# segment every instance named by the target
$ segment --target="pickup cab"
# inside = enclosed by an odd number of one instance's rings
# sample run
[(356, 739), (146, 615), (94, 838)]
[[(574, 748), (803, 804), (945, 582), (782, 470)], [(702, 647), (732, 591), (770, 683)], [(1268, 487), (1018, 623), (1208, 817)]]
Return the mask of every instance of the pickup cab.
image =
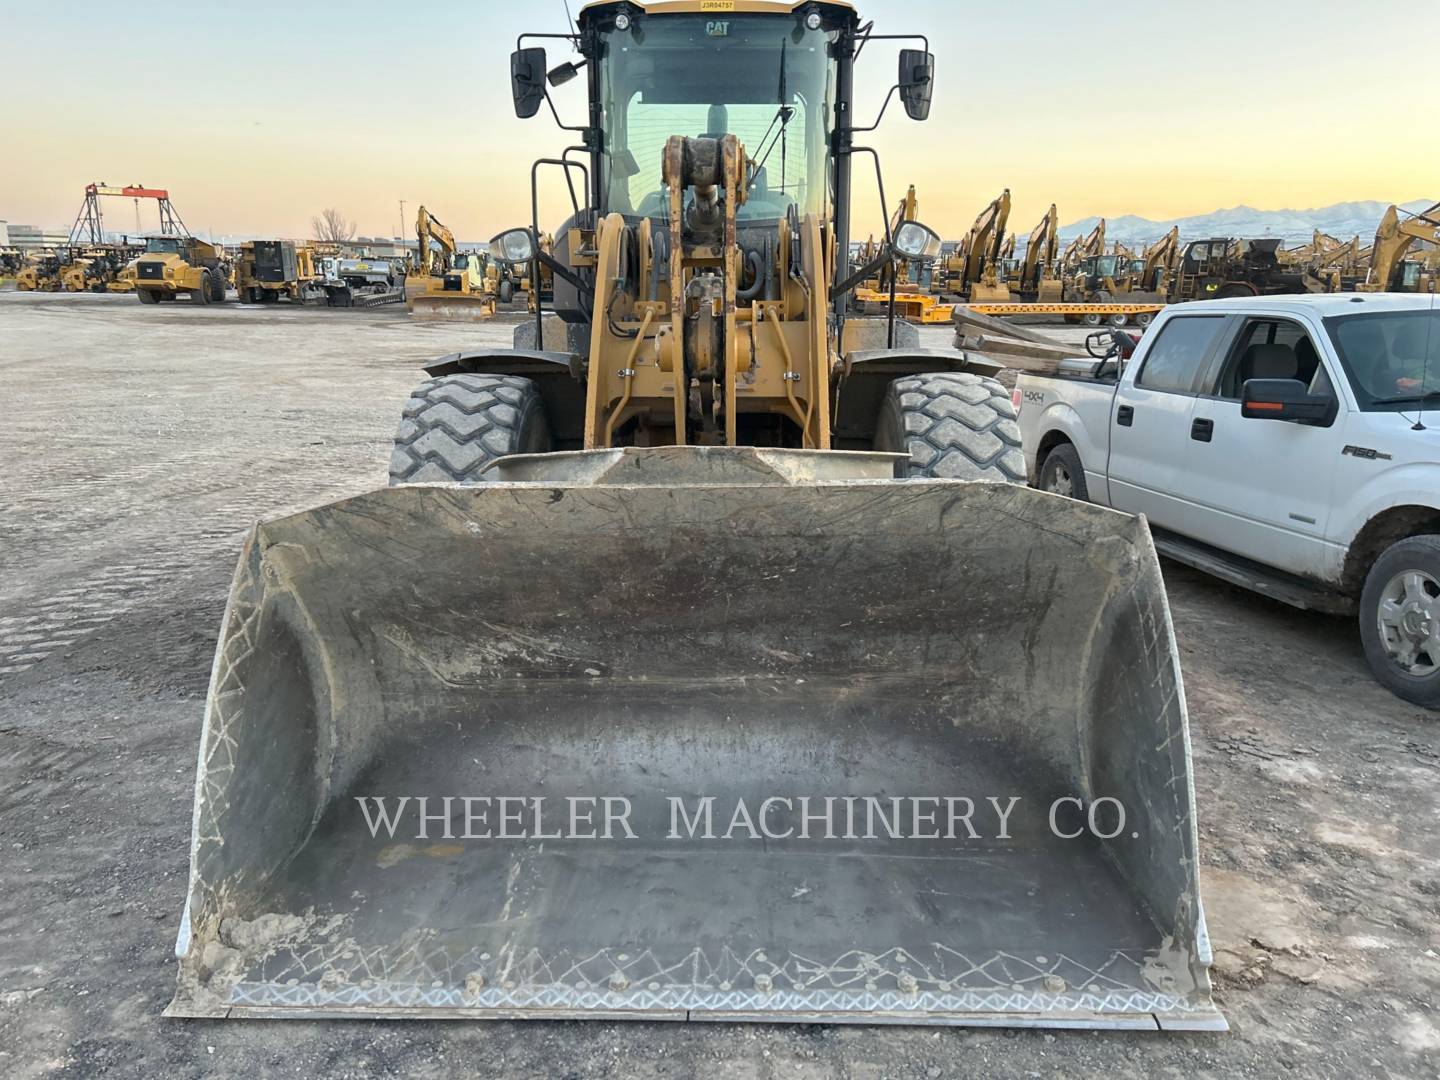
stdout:
[(1021, 374), (1014, 392), (1029, 482), (1045, 490), (1146, 516), (1160, 553), (1300, 608), (1358, 615), (1363, 649), (1376, 678), (1400, 697), (1432, 709), (1440, 708), (1440, 313), (1432, 295), (1329, 294), (1221, 300), (1175, 305), (1160, 314), (1137, 345), (1117, 336), (1106, 357), (1063, 362), (1057, 374)]

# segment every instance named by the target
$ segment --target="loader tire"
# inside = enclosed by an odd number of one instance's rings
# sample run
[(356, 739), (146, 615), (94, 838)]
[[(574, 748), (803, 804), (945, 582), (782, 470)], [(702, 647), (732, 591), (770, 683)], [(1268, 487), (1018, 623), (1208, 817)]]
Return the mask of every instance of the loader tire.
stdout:
[(546, 452), (553, 448), (552, 438), (540, 391), (532, 380), (511, 376), (480, 374), (455, 374), (430, 379), (418, 385), (405, 405), (388, 471), (390, 485), (435, 482), (472, 484), (484, 482), (479, 473), (493, 460), (513, 454)]
[(160, 298), (157, 292), (149, 289), (137, 289), (136, 294), (140, 302), (144, 304), (157, 304)]
[(1024, 484), (1026, 477), (1020, 434), (1009, 392), (996, 380), (971, 373), (943, 372), (903, 377), (892, 382), (882, 403), (875, 434), (874, 450), (910, 454), (908, 476), (985, 480)]

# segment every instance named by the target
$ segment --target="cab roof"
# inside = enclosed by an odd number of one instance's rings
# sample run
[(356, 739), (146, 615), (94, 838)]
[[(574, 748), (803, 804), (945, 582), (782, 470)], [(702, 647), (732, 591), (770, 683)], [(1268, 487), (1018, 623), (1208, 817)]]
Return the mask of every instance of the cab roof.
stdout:
[(1362, 313), (1368, 311), (1399, 311), (1440, 309), (1440, 303), (1428, 293), (1342, 293), (1280, 295), (1218, 299), (1182, 305), (1173, 305), (1169, 309), (1191, 314), (1249, 312), (1261, 310), (1295, 314), (1309, 312), (1323, 318)]
[[(627, 0), (628, 5), (638, 9), (648, 16), (676, 14), (763, 14), (786, 15), (810, 4), (813, 0), (647, 0)], [(593, 0), (581, 9), (580, 18), (584, 19), (588, 13), (603, 8), (614, 8), (617, 0)], [(854, 5), (847, 0), (824, 0), (818, 6), (854, 11)]]

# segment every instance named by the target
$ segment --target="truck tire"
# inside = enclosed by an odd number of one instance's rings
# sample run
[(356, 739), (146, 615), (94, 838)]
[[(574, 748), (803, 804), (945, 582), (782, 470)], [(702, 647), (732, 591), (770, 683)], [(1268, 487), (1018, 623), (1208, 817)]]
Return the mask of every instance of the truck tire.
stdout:
[(457, 374), (427, 379), (414, 390), (404, 408), (389, 466), (389, 484), (394, 485), (433, 482), (481, 484), (480, 471), (491, 461), (513, 454), (547, 452), (554, 447), (540, 392), (533, 380), (510, 376), (474, 374)]
[(136, 294), (140, 302), (144, 304), (158, 304), (160, 297), (156, 291), (148, 289), (136, 289)]
[(210, 272), (211, 301), (217, 303), (223, 303), (226, 299), (228, 291), (228, 283), (223, 273), (216, 269)]
[(1400, 698), (1428, 709), (1440, 709), (1440, 535), (1411, 536), (1390, 546), (1377, 559), (1367, 575), (1360, 602), (1360, 631), (1366, 657), (1378, 682)]
[(199, 286), (190, 293), (192, 301), (201, 304), (210, 304), (213, 293), (210, 271), (208, 269), (200, 270)]
[(875, 450), (910, 454), (909, 477), (937, 477), (1024, 483), (1025, 473), (1019, 430), (1009, 392), (998, 381), (971, 373), (943, 372), (902, 377), (892, 382), (881, 405), (873, 444)]
[(501, 280), (498, 286), (498, 298), (501, 303), (508, 304), (512, 302), (514, 297), (514, 282), (509, 278)]
[(1039, 469), (1038, 486), (1041, 490), (1081, 501), (1089, 501), (1088, 490), (1081, 460), (1073, 444), (1065, 442), (1056, 446), (1046, 455)]

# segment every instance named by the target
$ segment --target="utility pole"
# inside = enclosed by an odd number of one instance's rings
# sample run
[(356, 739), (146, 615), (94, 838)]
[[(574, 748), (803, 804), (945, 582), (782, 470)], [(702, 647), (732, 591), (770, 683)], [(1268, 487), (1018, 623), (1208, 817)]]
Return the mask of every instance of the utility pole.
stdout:
[(400, 227), (396, 234), (397, 240), (402, 242), (405, 235), (405, 200), (399, 200), (400, 218)]

